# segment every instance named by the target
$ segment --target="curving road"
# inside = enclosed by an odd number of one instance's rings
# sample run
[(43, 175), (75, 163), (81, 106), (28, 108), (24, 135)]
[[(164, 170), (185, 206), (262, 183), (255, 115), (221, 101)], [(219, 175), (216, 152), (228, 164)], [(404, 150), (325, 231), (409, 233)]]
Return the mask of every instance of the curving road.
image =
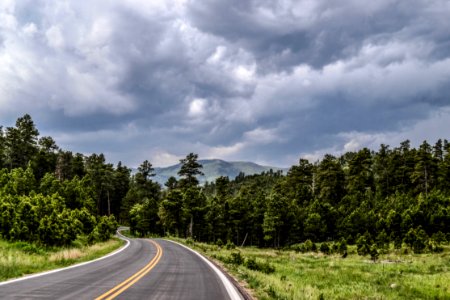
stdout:
[(128, 246), (120, 252), (109, 257), (80, 266), (34, 277), (0, 283), (0, 299), (94, 299), (98, 300), (109, 299), (207, 299), (243, 299), (235, 287), (227, 280), (223, 274), (213, 269), (205, 259), (181, 245), (166, 240), (156, 239), (131, 239)]

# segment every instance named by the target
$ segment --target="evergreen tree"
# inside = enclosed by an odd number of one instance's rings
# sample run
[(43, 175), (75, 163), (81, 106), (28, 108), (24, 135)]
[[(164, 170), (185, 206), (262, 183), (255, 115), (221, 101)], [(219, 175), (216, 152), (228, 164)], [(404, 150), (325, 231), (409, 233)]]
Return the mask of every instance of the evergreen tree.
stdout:
[(391, 179), (393, 175), (391, 169), (392, 165), (390, 160), (391, 158), (391, 151), (387, 145), (381, 144), (379, 151), (375, 154), (374, 159), (373, 165), (374, 181), (376, 192), (378, 198), (383, 199), (389, 195), (392, 191), (392, 186)]
[(205, 229), (204, 225), (206, 210), (206, 199), (204, 195), (198, 187), (190, 187), (184, 191), (183, 196), (183, 220), (190, 220), (185, 231), (187, 237), (189, 237), (201, 240), (205, 233)]
[(425, 141), (424, 141), (419, 148), (416, 155), (414, 171), (411, 175), (411, 180), (416, 186), (416, 191), (424, 193), (427, 198), (428, 192), (432, 189), (434, 185), (437, 168), (436, 163), (432, 156), (432, 149), (430, 145)]
[(145, 232), (157, 233), (161, 233), (161, 227), (159, 223), (159, 217), (158, 217), (161, 195), (161, 188), (159, 184), (151, 180), (152, 175), (154, 177), (152, 164), (149, 161), (145, 160), (139, 167), (137, 172), (130, 182), (128, 191), (122, 202), (121, 212), (121, 219), (128, 223), (132, 222), (133, 215), (131, 215), (131, 209), (137, 204), (142, 205), (142, 209), (144, 209), (143, 216), (145, 216), (145, 228)]
[(35, 173), (36, 178), (40, 180), (46, 173), (50, 173), (55, 171), (57, 160), (57, 152), (59, 148), (51, 137), (41, 137), (38, 142), (39, 146), (39, 150), (33, 158), (32, 163), (33, 169)]
[(414, 170), (415, 162), (415, 150), (410, 148), (410, 140), (402, 141), (399, 148), (394, 149), (393, 158), (392, 157), (393, 168), (395, 171), (393, 178), (395, 190), (404, 193), (410, 192), (413, 186), (411, 182), (411, 176)]
[(112, 179), (113, 181), (113, 192), (111, 196), (110, 194), (111, 200), (111, 213), (114, 215), (116, 219), (120, 219), (120, 210), (122, 206), (122, 202), (126, 195), (130, 187), (130, 181), (131, 169), (121, 164), (123, 163), (119, 161), (119, 162), (113, 173)]
[(315, 181), (314, 166), (305, 159), (300, 159), (299, 165), (293, 166), (289, 171), (285, 179), (281, 184), (282, 191), (284, 195), (295, 201), (297, 205), (306, 205), (310, 204), (313, 198), (314, 193), (315, 189)]
[(373, 183), (372, 160), (372, 156), (370, 152), (366, 147), (356, 153), (353, 158), (349, 161), (347, 177), (347, 189), (348, 193), (353, 194), (364, 194), (366, 191), (366, 189), (373, 189)]
[(264, 219), (263, 226), (265, 236), (265, 240), (273, 242), (273, 246), (278, 247), (284, 242), (283, 240), (285, 237), (283, 233), (283, 228), (288, 226), (288, 212), (290, 208), (288, 204), (288, 200), (284, 197), (276, 193), (272, 193), (267, 199), (267, 209), (264, 215)]
[(191, 153), (187, 155), (185, 159), (180, 159), (181, 167), (178, 173), (179, 176), (183, 177), (182, 181), (179, 183), (188, 187), (198, 186), (199, 182), (196, 176), (200, 175), (204, 175), (200, 170), (202, 169), (202, 165), (198, 162), (198, 155), (193, 153)]
[(169, 190), (165, 198), (161, 202), (159, 208), (158, 215), (161, 223), (163, 227), (165, 233), (175, 234), (177, 236), (181, 236), (183, 232), (183, 226), (185, 223), (183, 212), (183, 195), (181, 191), (176, 189), (171, 189), (173, 190)]
[(343, 170), (338, 160), (334, 156), (330, 155), (325, 155), (322, 161), (319, 163), (317, 172), (315, 188), (316, 189), (315, 194), (321, 201), (327, 202), (334, 205), (340, 202), (344, 195), (345, 177)]
[(169, 177), (166, 183), (165, 184), (165, 185), (168, 189), (169, 191), (172, 190), (176, 189), (178, 186), (178, 182), (176, 178), (172, 176), (170, 177)]
[(37, 141), (39, 134), (30, 115), (26, 114), (24, 116), (17, 119), (16, 123), (16, 127), (8, 127), (6, 130), (5, 142), (6, 150), (6, 155), (7, 165), (11, 169), (19, 167), (26, 168), (27, 165), (33, 157), (38, 152)]
[(150, 176), (151, 177), (155, 176), (154, 171), (154, 169), (151, 163), (147, 160), (145, 160), (138, 168), (138, 172), (139, 176), (137, 178), (138, 182), (140, 179), (142, 182), (146, 182), (150, 180)]
[[(56, 178), (62, 181), (67, 179), (71, 179), (73, 176), (73, 174), (71, 166), (73, 158), (72, 152), (60, 150), (57, 155), (55, 170), (54, 173), (55, 171)], [(84, 165), (83, 168), (84, 170)]]

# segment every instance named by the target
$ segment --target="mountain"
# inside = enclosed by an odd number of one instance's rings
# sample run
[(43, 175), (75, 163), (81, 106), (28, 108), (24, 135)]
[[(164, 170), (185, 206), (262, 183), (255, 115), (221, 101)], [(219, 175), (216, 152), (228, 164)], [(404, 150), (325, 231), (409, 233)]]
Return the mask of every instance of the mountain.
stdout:
[[(233, 179), (241, 172), (247, 175), (259, 174), (271, 170), (276, 171), (281, 170), (286, 173), (288, 169), (279, 168), (277, 167), (263, 166), (250, 162), (229, 162), (217, 159), (211, 159), (209, 160), (199, 160), (199, 163), (203, 165), (202, 171), (205, 176), (198, 176), (200, 183), (203, 184), (207, 181), (212, 182), (217, 178), (221, 176), (227, 176), (231, 179)], [(180, 163), (175, 165), (163, 168), (155, 168), (155, 177), (152, 179), (163, 185), (169, 177), (173, 176), (179, 178), (178, 174), (177, 174), (181, 167)]]

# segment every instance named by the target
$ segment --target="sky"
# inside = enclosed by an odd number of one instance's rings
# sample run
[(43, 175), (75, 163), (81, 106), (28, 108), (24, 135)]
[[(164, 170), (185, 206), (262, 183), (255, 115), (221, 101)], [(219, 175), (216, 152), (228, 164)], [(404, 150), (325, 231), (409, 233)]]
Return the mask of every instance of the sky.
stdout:
[(349, 0), (261, 0), (257, 1), (233, 0), (116, 0), (65, 1), (43, 0), (0, 0), (0, 125), (13, 126), (17, 118), (27, 113), (31, 115), (42, 136), (52, 136), (61, 148), (85, 154), (104, 153), (110, 163), (121, 161), (132, 168), (147, 159), (155, 166), (172, 165), (192, 151), (202, 158), (251, 161), (268, 165), (287, 167), (297, 163), (300, 157), (316, 161), (327, 153), (337, 155), (367, 147), (376, 151), (382, 143), (395, 147), (408, 138), (414, 147), (426, 140), (433, 144), (439, 138), (450, 139), (450, 2), (446, 0), (383, 0), (371, 1)]

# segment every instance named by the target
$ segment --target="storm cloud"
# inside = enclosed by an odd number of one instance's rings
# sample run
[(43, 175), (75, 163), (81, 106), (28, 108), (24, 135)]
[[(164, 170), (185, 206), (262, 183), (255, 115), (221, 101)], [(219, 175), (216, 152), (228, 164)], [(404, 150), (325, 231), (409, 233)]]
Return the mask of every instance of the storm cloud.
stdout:
[(0, 125), (11, 126), (17, 117), (30, 112), (42, 135), (52, 135), (61, 147), (86, 154), (103, 151), (112, 162), (122, 161), (133, 168), (147, 158), (156, 166), (171, 164), (192, 151), (204, 158), (256, 161), (260, 163), (287, 166), (296, 163), (300, 157), (317, 159), (326, 153), (336, 154), (365, 147), (376, 149), (382, 143), (397, 146), (402, 140), (410, 139), (415, 146), (425, 139), (449, 138), (450, 112), (450, 2), (443, 0), (423, 1), (419, 0), (403, 1), (386, 0), (363, 2), (354, 0), (326, 1), (239, 1), (235, 0), (97, 1), (3, 0), (0, 5)]

